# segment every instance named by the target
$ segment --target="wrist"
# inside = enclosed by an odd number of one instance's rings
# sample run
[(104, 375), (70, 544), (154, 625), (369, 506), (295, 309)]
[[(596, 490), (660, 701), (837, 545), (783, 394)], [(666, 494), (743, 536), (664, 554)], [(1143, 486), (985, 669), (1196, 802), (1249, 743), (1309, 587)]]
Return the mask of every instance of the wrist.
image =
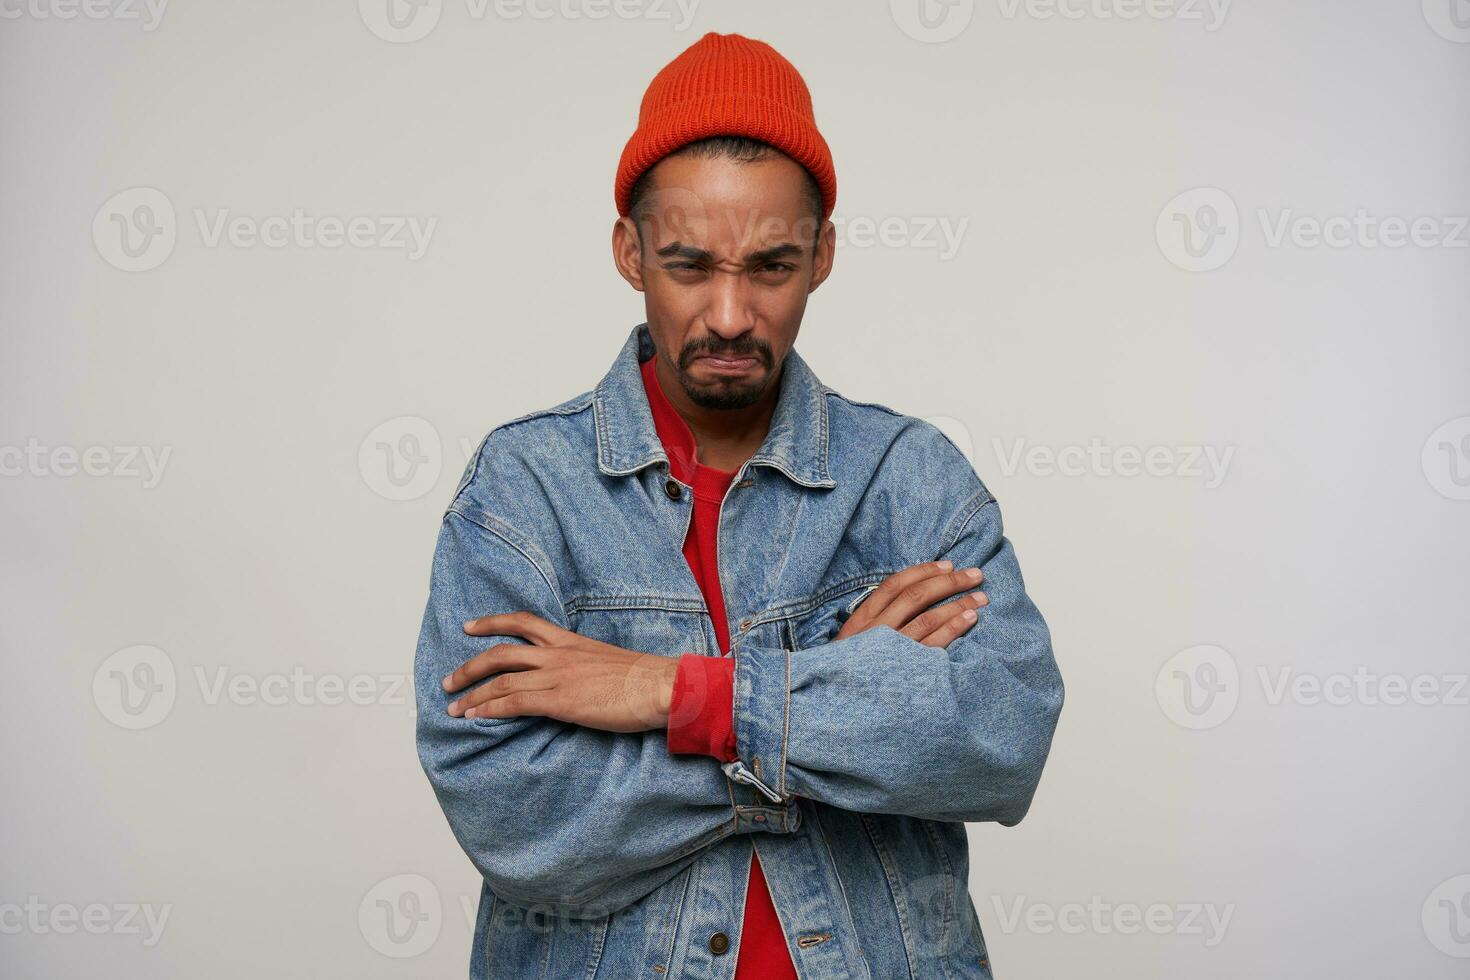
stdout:
[(679, 659), (653, 655), (658, 662), (656, 674), (655, 693), (655, 718), (658, 728), (667, 728), (673, 700), (675, 684), (678, 675)]

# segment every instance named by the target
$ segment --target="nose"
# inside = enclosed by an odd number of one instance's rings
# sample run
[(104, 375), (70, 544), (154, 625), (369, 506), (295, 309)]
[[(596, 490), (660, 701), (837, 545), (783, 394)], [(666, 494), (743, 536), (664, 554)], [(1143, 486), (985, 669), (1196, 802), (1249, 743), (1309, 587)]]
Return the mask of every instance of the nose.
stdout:
[(746, 277), (742, 275), (717, 273), (711, 279), (704, 319), (707, 330), (725, 340), (733, 340), (755, 328), (756, 316), (751, 304)]

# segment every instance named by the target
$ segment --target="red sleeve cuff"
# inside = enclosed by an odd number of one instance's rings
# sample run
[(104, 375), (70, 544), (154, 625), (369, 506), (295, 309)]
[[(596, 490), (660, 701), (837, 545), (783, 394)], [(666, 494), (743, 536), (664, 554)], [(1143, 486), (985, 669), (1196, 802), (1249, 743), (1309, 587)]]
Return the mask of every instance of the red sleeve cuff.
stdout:
[(726, 762), (737, 759), (733, 721), (733, 657), (681, 654), (674, 681), (667, 728), (668, 751), (672, 754), (704, 754)]

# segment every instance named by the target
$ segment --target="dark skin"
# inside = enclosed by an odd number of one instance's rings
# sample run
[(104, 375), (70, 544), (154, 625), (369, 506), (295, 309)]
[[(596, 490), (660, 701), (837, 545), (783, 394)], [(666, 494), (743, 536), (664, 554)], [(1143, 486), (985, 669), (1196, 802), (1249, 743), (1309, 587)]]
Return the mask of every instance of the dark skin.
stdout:
[[(630, 217), (619, 217), (612, 235), (614, 265), (626, 281), (645, 296), (646, 318), (657, 350), (655, 368), (664, 393), (693, 431), (701, 464), (736, 472), (764, 442), (776, 404), (782, 367), (795, 342), (808, 297), (831, 274), (836, 234), (831, 221), (817, 221), (804, 194), (805, 177), (798, 164), (783, 156), (742, 163), (727, 159), (671, 156), (656, 164), (641, 226)], [(578, 635), (527, 611), (484, 616), (463, 625), (469, 636), (521, 636), (529, 643), (492, 645), (442, 681), (446, 692), (459, 692), (498, 674), (449, 703), (451, 716), (498, 718), (535, 715), (607, 731), (633, 732), (667, 727), (677, 657), (624, 649)], [(835, 638), (839, 640), (884, 624), (925, 645), (944, 647), (973, 627), (985, 602), (980, 569), (954, 569), (944, 560), (912, 566), (890, 575), (847, 619)]]

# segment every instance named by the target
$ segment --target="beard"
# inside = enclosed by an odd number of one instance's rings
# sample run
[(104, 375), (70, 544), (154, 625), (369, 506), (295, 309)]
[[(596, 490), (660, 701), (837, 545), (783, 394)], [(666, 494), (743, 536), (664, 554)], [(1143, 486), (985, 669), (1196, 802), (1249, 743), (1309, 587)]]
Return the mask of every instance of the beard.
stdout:
[[(677, 362), (679, 383), (691, 401), (702, 408), (712, 410), (729, 410), (746, 408), (759, 402), (766, 392), (773, 360), (772, 352), (764, 341), (748, 336), (726, 344), (715, 337), (689, 343), (681, 352)], [(766, 370), (762, 378), (755, 380), (723, 379), (708, 383), (697, 383), (690, 375), (688, 369), (695, 359), (707, 355), (757, 358)]]
[(681, 383), (690, 400), (702, 408), (713, 410), (729, 410), (746, 408), (757, 403), (765, 392), (765, 386), (754, 383), (718, 382), (709, 386), (693, 385), (681, 376)]

